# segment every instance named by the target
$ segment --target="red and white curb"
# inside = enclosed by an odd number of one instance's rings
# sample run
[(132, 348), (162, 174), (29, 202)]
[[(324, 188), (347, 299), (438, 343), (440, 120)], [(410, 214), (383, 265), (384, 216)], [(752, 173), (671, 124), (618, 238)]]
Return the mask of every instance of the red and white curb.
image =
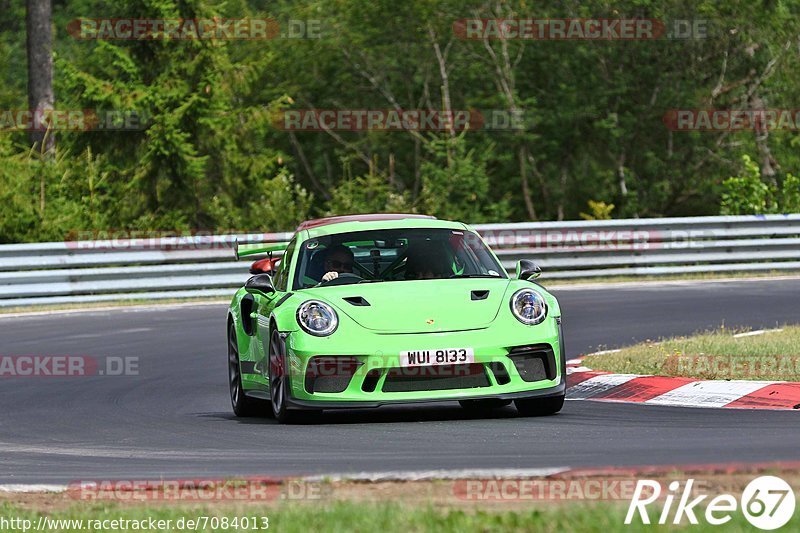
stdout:
[[(800, 383), (767, 381), (725, 380), (700, 380), (689, 378), (626, 374), (617, 374), (594, 370), (584, 366), (585, 358), (567, 360), (567, 399), (610, 401), (670, 406), (710, 408), (733, 408), (787, 410), (800, 410)], [(590, 355), (600, 355), (602, 351)]]

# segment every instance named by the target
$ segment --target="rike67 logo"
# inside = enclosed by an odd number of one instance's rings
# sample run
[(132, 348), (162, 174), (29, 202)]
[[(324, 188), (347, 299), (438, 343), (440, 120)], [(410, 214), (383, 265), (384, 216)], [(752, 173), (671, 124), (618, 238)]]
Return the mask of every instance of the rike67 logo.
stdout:
[[(698, 516), (710, 525), (722, 525), (728, 523), (736, 513), (741, 512), (749, 523), (762, 530), (775, 530), (787, 524), (794, 514), (796, 502), (794, 492), (788, 483), (779, 477), (771, 476), (761, 476), (751, 481), (744, 489), (739, 499), (730, 494), (717, 495), (707, 502), (709, 495), (705, 494), (693, 497), (694, 480), (690, 479), (681, 487), (679, 480), (669, 483), (660, 512), (653, 508), (655, 523), (664, 525), (670, 522), (676, 525), (680, 524), (684, 519), (694, 525), (699, 524)], [(648, 511), (648, 506), (658, 501), (662, 496), (663, 489), (661, 483), (651, 480), (638, 480), (624, 523), (630, 525), (637, 518), (644, 524), (651, 524), (651, 517)]]

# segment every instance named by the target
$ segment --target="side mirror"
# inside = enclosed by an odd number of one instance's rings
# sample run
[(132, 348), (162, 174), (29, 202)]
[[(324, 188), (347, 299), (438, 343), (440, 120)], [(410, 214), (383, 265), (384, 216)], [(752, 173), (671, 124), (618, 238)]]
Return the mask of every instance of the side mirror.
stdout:
[(518, 279), (527, 280), (532, 280), (538, 278), (541, 274), (541, 269), (538, 264), (531, 260), (523, 259), (518, 261), (516, 268), (516, 275)]
[(276, 292), (273, 285), (271, 276), (268, 274), (258, 274), (249, 278), (245, 284), (244, 288), (249, 293), (260, 293), (265, 295)]
[(280, 258), (273, 258), (269, 257), (271, 258), (266, 258), (256, 261), (251, 264), (250, 271), (251, 274), (272, 273), (276, 270), (277, 264), (280, 260)]

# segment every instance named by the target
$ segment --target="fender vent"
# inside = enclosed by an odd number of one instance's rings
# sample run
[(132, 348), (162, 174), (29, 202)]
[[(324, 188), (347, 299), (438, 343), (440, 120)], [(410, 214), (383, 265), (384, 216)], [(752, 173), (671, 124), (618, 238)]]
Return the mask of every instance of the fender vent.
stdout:
[(354, 306), (370, 306), (370, 304), (367, 300), (360, 296), (354, 297), (346, 297), (342, 299)]
[(246, 335), (251, 336), (255, 335), (255, 322), (251, 315), (255, 307), (255, 302), (254, 297), (250, 294), (246, 294), (242, 299), (240, 303), (240, 315), (242, 328)]

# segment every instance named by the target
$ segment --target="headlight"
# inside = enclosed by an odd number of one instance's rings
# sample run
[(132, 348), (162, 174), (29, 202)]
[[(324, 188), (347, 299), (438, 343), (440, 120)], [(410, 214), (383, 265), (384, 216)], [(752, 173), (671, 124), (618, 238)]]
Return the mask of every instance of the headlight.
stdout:
[(547, 305), (542, 295), (533, 289), (526, 288), (517, 291), (513, 295), (510, 302), (511, 311), (518, 320), (523, 323), (529, 325), (535, 325), (541, 323), (545, 318), (547, 314)]
[(312, 335), (319, 336), (327, 336), (333, 333), (336, 329), (338, 325), (338, 316), (332, 307), (325, 303), (317, 300), (310, 300), (301, 304), (298, 309), (296, 315), (297, 321), (303, 330)]

